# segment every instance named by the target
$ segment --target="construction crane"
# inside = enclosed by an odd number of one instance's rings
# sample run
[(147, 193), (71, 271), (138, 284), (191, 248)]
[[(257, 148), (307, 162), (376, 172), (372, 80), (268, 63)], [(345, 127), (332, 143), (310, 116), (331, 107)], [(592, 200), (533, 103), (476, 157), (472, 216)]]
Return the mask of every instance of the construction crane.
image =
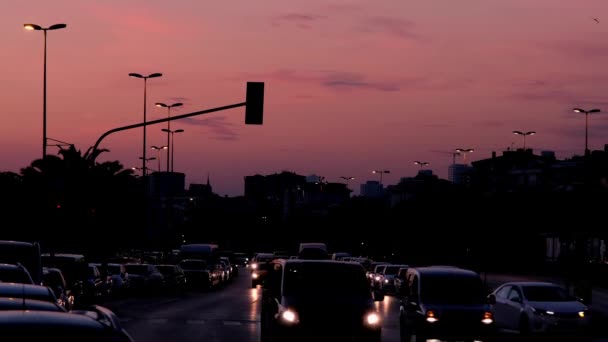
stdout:
[(460, 154), (460, 152), (454, 151), (431, 151), (431, 152), (444, 154), (448, 154), (452, 155), (452, 164), (456, 164), (456, 156), (459, 156)]

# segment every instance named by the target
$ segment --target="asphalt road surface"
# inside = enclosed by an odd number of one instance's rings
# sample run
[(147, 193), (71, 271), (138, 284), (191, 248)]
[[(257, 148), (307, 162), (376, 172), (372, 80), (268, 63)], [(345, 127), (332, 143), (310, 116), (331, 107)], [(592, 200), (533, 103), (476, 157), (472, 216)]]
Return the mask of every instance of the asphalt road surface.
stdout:
[[(260, 331), (259, 326), (261, 289), (250, 289), (249, 272), (242, 272), (239, 277), (222, 289), (205, 292), (191, 292), (182, 296), (166, 297), (145, 297), (116, 300), (105, 304), (121, 318), (125, 328), (137, 342), (169, 341), (242, 342), (258, 342)], [(388, 295), (382, 303), (375, 303), (383, 319), (382, 341), (387, 342), (399, 342), (399, 327), (398, 323), (399, 301)], [(498, 341), (519, 341), (516, 335), (502, 334)], [(593, 342), (608, 341), (606, 338), (595, 338)]]

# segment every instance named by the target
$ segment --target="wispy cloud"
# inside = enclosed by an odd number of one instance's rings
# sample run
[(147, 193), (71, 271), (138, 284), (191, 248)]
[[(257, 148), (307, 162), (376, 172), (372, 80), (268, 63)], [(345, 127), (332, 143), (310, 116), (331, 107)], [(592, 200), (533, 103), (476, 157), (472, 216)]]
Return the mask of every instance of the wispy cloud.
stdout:
[(599, 75), (597, 76), (590, 76), (590, 79), (580, 76), (576, 76), (563, 81), (537, 80), (539, 79), (512, 82), (512, 86), (517, 89), (507, 96), (512, 99), (523, 101), (531, 101), (553, 103), (558, 103), (570, 106), (608, 106), (608, 101), (601, 97), (587, 94), (583, 94), (579, 91), (575, 91), (571, 89), (571, 84), (584, 84), (590, 82), (595, 82), (597, 78), (605, 78)]
[(415, 24), (411, 21), (396, 17), (381, 16), (379, 17), (374, 17), (364, 20), (359, 30), (366, 33), (379, 34), (384, 34), (403, 40), (409, 40), (422, 41), (423, 37), (419, 33), (415, 32)]
[(326, 16), (308, 13), (289, 13), (274, 17), (271, 22), (273, 26), (280, 26), (288, 24), (290, 25), (294, 25), (299, 28), (304, 29), (310, 29), (314, 23), (327, 18)]
[(299, 71), (291, 69), (279, 69), (268, 73), (252, 75), (248, 73), (242, 74), (246, 77), (252, 78), (261, 78), (269, 80), (275, 80), (287, 82), (299, 83), (316, 84), (328, 89), (338, 90), (367, 90), (389, 92), (399, 91), (402, 86), (411, 83), (421, 83), (420, 79), (400, 80), (383, 80), (371, 79), (365, 75), (360, 73), (329, 70), (317, 71)]
[(595, 58), (603, 58), (608, 57), (608, 44), (605, 39), (608, 38), (604, 36), (600, 38), (591, 40), (592, 39), (582, 40), (565, 40), (549, 42), (539, 42), (536, 46), (552, 51), (561, 55), (569, 56), (577, 59), (582, 58), (586, 59)]
[(181, 120), (187, 124), (207, 127), (213, 135), (211, 138), (217, 140), (227, 140), (231, 141), (238, 140), (239, 136), (237, 132), (232, 128), (236, 125), (227, 121), (225, 116), (217, 116), (201, 119), (186, 118)]

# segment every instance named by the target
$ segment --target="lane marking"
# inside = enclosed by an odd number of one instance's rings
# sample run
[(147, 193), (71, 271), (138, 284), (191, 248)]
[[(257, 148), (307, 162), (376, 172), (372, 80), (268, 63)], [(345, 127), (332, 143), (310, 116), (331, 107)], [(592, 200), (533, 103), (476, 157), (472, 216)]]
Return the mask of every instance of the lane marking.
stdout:
[(223, 321), (223, 324), (226, 326), (241, 326), (242, 324), (241, 322), (237, 321)]
[(162, 318), (158, 318), (160, 319), (148, 319), (147, 322), (151, 324), (166, 324), (168, 320), (169, 319)]

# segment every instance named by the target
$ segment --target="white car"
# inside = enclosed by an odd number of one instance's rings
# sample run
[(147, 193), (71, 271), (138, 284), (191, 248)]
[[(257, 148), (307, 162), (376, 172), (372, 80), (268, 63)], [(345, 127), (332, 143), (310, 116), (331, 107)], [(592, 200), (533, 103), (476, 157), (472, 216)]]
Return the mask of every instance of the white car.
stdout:
[(587, 307), (575, 298), (571, 296), (560, 286), (552, 283), (536, 282), (514, 282), (504, 284), (495, 290), (489, 297), (497, 327), (504, 329), (518, 331), (523, 335), (557, 333), (572, 333), (580, 337), (585, 336), (590, 322), (590, 313)]

